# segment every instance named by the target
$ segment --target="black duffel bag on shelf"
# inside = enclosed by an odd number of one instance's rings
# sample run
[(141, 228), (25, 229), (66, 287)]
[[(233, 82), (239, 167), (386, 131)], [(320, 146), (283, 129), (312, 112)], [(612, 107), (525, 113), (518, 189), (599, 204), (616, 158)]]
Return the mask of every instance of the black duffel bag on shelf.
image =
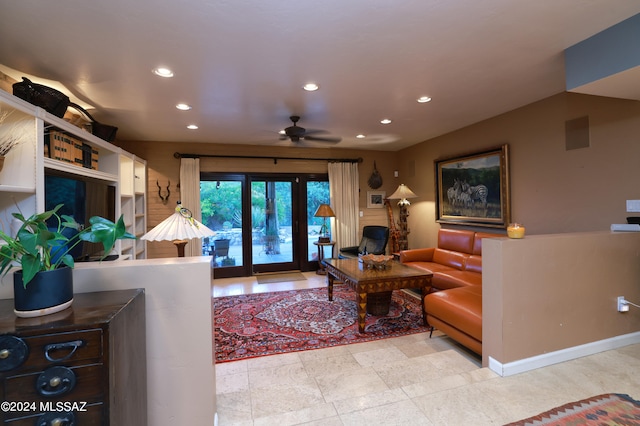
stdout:
[(28, 78), (22, 76), (23, 82), (18, 82), (13, 84), (13, 94), (18, 97), (36, 106), (43, 108), (48, 112), (60, 118), (63, 117), (70, 103), (69, 97), (59, 91), (44, 85), (31, 82)]
[(118, 129), (117, 127), (101, 123), (95, 120), (90, 114), (90, 113), (80, 106), (70, 101), (69, 106), (77, 110), (87, 117), (91, 122), (91, 133), (96, 136), (111, 143), (116, 138), (116, 134)]

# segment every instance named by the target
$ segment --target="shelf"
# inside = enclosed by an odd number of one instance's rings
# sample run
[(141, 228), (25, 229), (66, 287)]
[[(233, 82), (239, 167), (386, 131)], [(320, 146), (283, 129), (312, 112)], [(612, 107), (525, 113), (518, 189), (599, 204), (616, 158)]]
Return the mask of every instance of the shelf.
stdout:
[(118, 153), (122, 151), (120, 148), (78, 127), (39, 108), (38, 109), (43, 112), (42, 117), (48, 128), (52, 125), (56, 129), (70, 134), (84, 140), (95, 147), (103, 148), (107, 151), (116, 152)]
[(75, 166), (58, 160), (47, 158), (43, 158), (45, 169), (58, 171), (73, 175), (80, 176), (111, 182), (118, 182), (118, 175), (107, 173), (96, 170)]

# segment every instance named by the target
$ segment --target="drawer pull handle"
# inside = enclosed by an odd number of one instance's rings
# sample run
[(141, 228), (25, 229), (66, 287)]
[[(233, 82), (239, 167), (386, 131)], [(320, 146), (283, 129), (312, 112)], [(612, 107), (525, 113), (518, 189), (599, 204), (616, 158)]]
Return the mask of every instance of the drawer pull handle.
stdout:
[(29, 350), (26, 344), (21, 338), (9, 335), (0, 336), (0, 372), (9, 371), (19, 366), (28, 358)]
[[(84, 341), (80, 340), (75, 340), (75, 341), (53, 344), (49, 344), (44, 347), (45, 357), (48, 361), (53, 362), (58, 362), (66, 360), (70, 358), (76, 351), (80, 347), (84, 345)], [(69, 352), (64, 355), (60, 357), (53, 357), (51, 352), (59, 351), (61, 350), (69, 350)]]
[(74, 372), (66, 367), (56, 366), (47, 369), (38, 376), (37, 381), (37, 391), (41, 396), (50, 397), (60, 396), (70, 392), (75, 387), (76, 379)]

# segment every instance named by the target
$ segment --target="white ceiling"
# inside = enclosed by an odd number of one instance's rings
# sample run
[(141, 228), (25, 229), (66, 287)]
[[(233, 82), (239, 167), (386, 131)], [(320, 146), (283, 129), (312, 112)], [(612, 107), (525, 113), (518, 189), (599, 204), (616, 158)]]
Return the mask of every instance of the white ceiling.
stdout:
[[(31, 76), (35, 82), (56, 84), (82, 105), (94, 107), (97, 120), (119, 127), (118, 139), (272, 145), (291, 145), (291, 141), (279, 141), (277, 131), (289, 125), (289, 115), (301, 115), (301, 127), (326, 130), (343, 138), (336, 148), (397, 150), (564, 91), (563, 49), (640, 12), (639, 0), (175, 0), (120, 0), (98, 1), (76, 0), (0, 0), (0, 63), (4, 72), (14, 77)], [(151, 69), (161, 65), (174, 69), (175, 78), (165, 79), (152, 75)], [(300, 86), (310, 81), (320, 84), (319, 92), (304, 92)], [(174, 108), (178, 102), (190, 103), (194, 109), (185, 113)], [(430, 103), (418, 104), (415, 99), (423, 94), (434, 98)], [(378, 123), (385, 116), (394, 120), (387, 126)], [(198, 131), (185, 129), (190, 122), (199, 125)], [(364, 140), (354, 138), (359, 132), (368, 135)], [(325, 145), (307, 142), (311, 147)]]

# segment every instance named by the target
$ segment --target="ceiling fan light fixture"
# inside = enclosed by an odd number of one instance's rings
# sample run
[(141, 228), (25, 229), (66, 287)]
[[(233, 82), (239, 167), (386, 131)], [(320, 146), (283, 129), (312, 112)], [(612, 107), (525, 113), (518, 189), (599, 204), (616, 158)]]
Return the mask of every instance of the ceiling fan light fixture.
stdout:
[(198, 128), (198, 126), (194, 124), (189, 124), (188, 126), (187, 124), (187, 129), (192, 130), (197, 130)]
[(431, 101), (432, 99), (431, 97), (427, 96), (422, 96), (417, 99), (418, 104), (419, 103), (427, 103)]
[(185, 103), (178, 103), (176, 106), (176, 107), (178, 110), (187, 111), (192, 109), (193, 108), (189, 105)]
[(355, 136), (357, 137), (355, 138), (362, 139), (366, 137), (367, 136), (363, 134), (359, 134)]
[(308, 83), (304, 85), (303, 88), (306, 91), (315, 91), (319, 89), (319, 86), (315, 83)]
[(393, 121), (391, 119), (385, 118), (380, 121), (381, 124), (389, 124)]
[(153, 70), (153, 73), (160, 77), (169, 78), (174, 76), (174, 72), (170, 69), (165, 67), (158, 67)]

